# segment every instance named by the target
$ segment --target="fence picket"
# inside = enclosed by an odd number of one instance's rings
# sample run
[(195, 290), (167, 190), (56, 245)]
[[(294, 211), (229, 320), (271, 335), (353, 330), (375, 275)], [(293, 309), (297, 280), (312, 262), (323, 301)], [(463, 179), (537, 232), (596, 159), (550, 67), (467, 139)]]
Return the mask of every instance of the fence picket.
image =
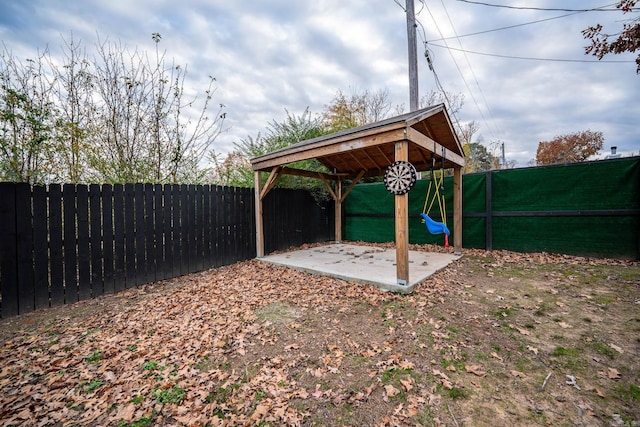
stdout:
[(144, 253), (145, 261), (145, 266), (144, 283), (149, 283), (155, 281), (155, 270), (156, 266), (155, 257), (155, 243), (153, 203), (154, 203), (154, 188), (152, 184), (144, 184), (144, 213), (145, 231), (144, 235), (145, 243)]
[(125, 219), (126, 215), (125, 205), (124, 186), (120, 184), (115, 184), (113, 188), (113, 201), (114, 223), (114, 266), (115, 270), (114, 285), (114, 291), (118, 292), (126, 288), (126, 257), (125, 234)]
[(115, 292), (114, 283), (114, 244), (113, 221), (113, 195), (112, 186), (107, 184), (102, 184), (102, 226), (103, 258), (103, 292), (107, 294)]
[(18, 279), (16, 249), (16, 224), (15, 220), (16, 216), (15, 205), (15, 185), (10, 183), (0, 183), (0, 213), (0, 231), (2, 238), (0, 238), (0, 266), (1, 270), (0, 279), (0, 291), (2, 294), (2, 308), (1, 312), (3, 318), (16, 315), (18, 314)]
[(89, 187), (89, 214), (90, 238), (89, 236), (91, 251), (91, 295), (94, 297), (104, 294), (103, 279), (104, 275), (102, 263), (104, 258), (102, 246), (101, 202), (101, 196), (100, 185), (92, 183)]
[(48, 234), (47, 195), (46, 187), (37, 185), (33, 187), (32, 191), (33, 203), (33, 241), (34, 271), (34, 288), (35, 296), (34, 301), (36, 309), (49, 307), (49, 273)]
[(64, 261), (65, 291), (65, 303), (67, 304), (79, 301), (78, 300), (77, 261), (76, 234), (76, 189), (74, 184), (64, 184), (63, 189), (63, 212), (64, 220), (63, 224), (64, 246), (64, 253), (63, 257)]
[(134, 185), (128, 182), (124, 187), (124, 201), (125, 219), (124, 230), (125, 252), (125, 288), (133, 288), (136, 284), (136, 273), (135, 230)]
[(51, 306), (61, 305), (65, 303), (63, 251), (62, 204), (62, 190), (60, 184), (51, 184), (49, 187), (49, 250), (50, 275), (50, 302)]
[(85, 185), (78, 185), (76, 190), (77, 210), (78, 244), (78, 296), (80, 300), (91, 299), (90, 257), (89, 230), (88, 205), (88, 187)]

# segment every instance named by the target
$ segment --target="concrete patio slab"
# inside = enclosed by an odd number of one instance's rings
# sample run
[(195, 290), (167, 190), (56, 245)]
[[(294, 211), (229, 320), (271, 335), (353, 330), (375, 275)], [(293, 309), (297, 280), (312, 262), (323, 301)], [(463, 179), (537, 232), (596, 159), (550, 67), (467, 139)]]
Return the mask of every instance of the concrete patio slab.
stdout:
[(376, 247), (337, 243), (323, 246), (277, 254), (268, 255), (257, 259), (267, 262), (321, 275), (326, 275), (350, 281), (374, 285), (383, 290), (402, 293), (411, 293), (415, 286), (460, 257), (452, 254), (431, 252), (409, 251), (409, 282), (406, 286), (397, 283), (396, 274), (395, 249), (387, 249)]

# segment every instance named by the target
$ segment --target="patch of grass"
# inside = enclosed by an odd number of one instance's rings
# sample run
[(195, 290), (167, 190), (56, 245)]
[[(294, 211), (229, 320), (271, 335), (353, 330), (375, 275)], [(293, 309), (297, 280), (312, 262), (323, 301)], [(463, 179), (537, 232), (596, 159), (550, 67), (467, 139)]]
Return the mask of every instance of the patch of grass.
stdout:
[(617, 386), (615, 390), (619, 397), (629, 405), (635, 405), (634, 401), (640, 402), (640, 387), (634, 384), (630, 383), (625, 385), (621, 384)]
[(84, 393), (92, 393), (96, 391), (105, 384), (100, 380), (101, 379), (95, 378), (90, 381), (82, 381), (76, 388), (79, 392)]
[(607, 357), (612, 360), (616, 357), (616, 352), (613, 348), (606, 344), (600, 341), (595, 340), (590, 343), (591, 348), (598, 353), (603, 355)]
[(393, 381), (397, 381), (401, 376), (406, 375), (411, 376), (413, 370), (409, 368), (389, 368), (382, 373), (381, 379), (384, 384), (388, 384)]
[(508, 317), (512, 315), (514, 311), (513, 308), (509, 307), (503, 309), (495, 311), (493, 314), (497, 317), (501, 319)]
[(281, 324), (282, 326), (290, 323), (301, 316), (301, 313), (293, 307), (283, 302), (275, 302), (262, 308), (256, 312), (256, 316), (263, 321), (267, 321), (275, 325)]
[(556, 349), (550, 354), (555, 357), (570, 356), (576, 356), (580, 355), (580, 351), (578, 349), (572, 348), (556, 347)]
[(152, 418), (148, 417), (143, 417), (138, 420), (128, 423), (124, 421), (119, 421), (117, 425), (119, 427), (149, 427), (153, 425), (153, 421)]
[(154, 361), (150, 361), (145, 363), (142, 365), (143, 370), (152, 370), (158, 367), (158, 363)]
[(234, 383), (225, 388), (221, 387), (207, 395), (205, 399), (206, 402), (209, 403), (215, 402), (219, 404), (224, 403), (230, 396), (233, 391), (234, 390), (238, 389), (241, 385), (237, 383)]
[(158, 403), (163, 405), (169, 403), (180, 404), (185, 397), (186, 393), (184, 389), (178, 386), (172, 386), (174, 387), (164, 389), (156, 388), (153, 392), (153, 397)]
[(127, 350), (133, 352), (137, 351), (137, 345), (128, 345), (127, 348)]
[(460, 371), (464, 372), (465, 367), (465, 363), (463, 361), (457, 360), (443, 359), (441, 363), (442, 367), (446, 369), (447, 367), (452, 366), (457, 370)]
[(136, 395), (138, 396), (134, 396), (130, 401), (130, 403), (138, 404), (145, 400), (143, 395)]
[(458, 399), (467, 398), (468, 394), (465, 389), (454, 387), (452, 389), (448, 389), (446, 390), (446, 394), (449, 398), (454, 399)]
[(87, 363), (96, 365), (99, 364), (104, 354), (100, 351), (95, 351), (85, 359)]

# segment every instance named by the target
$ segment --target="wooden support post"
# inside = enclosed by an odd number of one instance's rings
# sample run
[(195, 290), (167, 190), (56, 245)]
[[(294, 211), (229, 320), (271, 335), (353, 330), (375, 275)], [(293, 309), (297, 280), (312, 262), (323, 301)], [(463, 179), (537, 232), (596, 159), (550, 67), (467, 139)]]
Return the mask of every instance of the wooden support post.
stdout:
[[(397, 283), (401, 285), (409, 285), (409, 279), (408, 244), (409, 237), (408, 232), (408, 193), (400, 195), (395, 195), (395, 223), (396, 253)], [(395, 161), (408, 161), (408, 141), (404, 141), (396, 142), (395, 147)]]
[(459, 256), (462, 252), (462, 236), (463, 220), (462, 201), (463, 197), (462, 184), (462, 168), (458, 166), (454, 168), (454, 181), (453, 188), (454, 210), (454, 253)]
[(342, 180), (337, 180), (334, 194), (335, 194), (334, 202), (335, 204), (335, 243), (340, 243), (342, 239), (342, 201), (343, 203), (342, 194)]
[(255, 209), (256, 231), (256, 255), (258, 259), (264, 256), (264, 240), (263, 217), (262, 201), (261, 192), (262, 188), (261, 179), (261, 171), (255, 171), (254, 174)]

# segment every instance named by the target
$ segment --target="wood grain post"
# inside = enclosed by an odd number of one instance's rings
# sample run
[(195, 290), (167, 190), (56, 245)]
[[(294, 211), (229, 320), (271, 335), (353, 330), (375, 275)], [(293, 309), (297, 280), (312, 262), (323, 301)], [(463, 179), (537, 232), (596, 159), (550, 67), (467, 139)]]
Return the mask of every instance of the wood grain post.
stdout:
[(454, 182), (453, 193), (454, 203), (454, 253), (459, 256), (462, 252), (463, 215), (462, 206), (463, 193), (462, 188), (462, 167), (454, 167)]
[[(408, 201), (409, 195), (407, 194), (395, 195), (395, 223), (396, 253), (397, 283), (401, 285), (409, 285), (408, 241), (409, 237), (408, 232)], [(408, 161), (408, 141), (404, 141), (396, 142), (395, 147), (395, 161)]]
[(262, 187), (261, 180), (261, 171), (254, 171), (254, 184), (255, 200), (256, 240), (256, 255), (258, 259), (264, 256), (264, 240), (263, 217), (263, 210), (261, 194)]
[(340, 243), (342, 239), (342, 180), (336, 180), (335, 191), (335, 196), (334, 200), (335, 206), (335, 243)]

